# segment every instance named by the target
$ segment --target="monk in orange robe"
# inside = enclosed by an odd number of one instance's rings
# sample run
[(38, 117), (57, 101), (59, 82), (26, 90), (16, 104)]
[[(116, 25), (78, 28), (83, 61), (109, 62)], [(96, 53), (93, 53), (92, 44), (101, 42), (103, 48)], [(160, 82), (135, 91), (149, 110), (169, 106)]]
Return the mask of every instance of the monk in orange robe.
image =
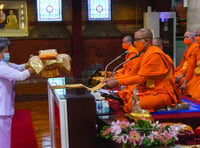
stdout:
[[(156, 46), (163, 50), (163, 40), (160, 38), (154, 38), (152, 42), (152, 45)], [(166, 56), (170, 62), (171, 63), (173, 64), (171, 65), (173, 69), (174, 69), (174, 66), (173, 61), (169, 55), (167, 53)], [(173, 78), (174, 74), (174, 70), (172, 70), (171, 71), (171, 75)]]
[[(122, 48), (128, 51), (128, 52), (125, 57), (125, 61), (136, 55), (138, 52), (138, 51), (135, 47), (134, 48), (132, 44), (133, 40), (131, 36), (128, 35), (126, 36), (122, 39)], [(134, 64), (135, 63), (134, 60), (132, 60), (128, 62), (124, 64), (123, 63), (123, 68), (120, 69), (116, 71), (115, 76), (116, 77), (120, 77), (126, 74), (131, 71), (132, 67)]]
[[(186, 78), (186, 74), (190, 65), (189, 62), (191, 57), (191, 53), (193, 52), (196, 47), (197, 49), (199, 45), (195, 42), (194, 43), (195, 39), (194, 39), (195, 37), (193, 32), (186, 31), (188, 32), (185, 32), (184, 37), (184, 44), (187, 45), (187, 48), (185, 52), (184, 53), (179, 66), (175, 69), (175, 74), (174, 76), (177, 87), (180, 87), (183, 83), (184, 79)], [(187, 91), (186, 92), (185, 90), (184, 95), (187, 95)], [(187, 74), (187, 79), (189, 79), (188, 76)]]
[(188, 65), (189, 65), (187, 70), (185, 78), (182, 85), (181, 84), (181, 88), (183, 91), (184, 94), (184, 91), (188, 91), (188, 95), (193, 99), (199, 101), (200, 101), (200, 92), (199, 94), (200, 89), (200, 29), (199, 27), (196, 31), (195, 36), (196, 44), (198, 44), (199, 46), (196, 47), (191, 53), (191, 57), (189, 58)]
[[(131, 36), (128, 35), (124, 37), (122, 41), (122, 45), (123, 49), (127, 50), (128, 52), (125, 58), (125, 61), (135, 56), (138, 52), (138, 51), (132, 44), (133, 40)], [(119, 90), (118, 94), (122, 101), (124, 106), (126, 106), (128, 104), (132, 104), (132, 96), (133, 94), (131, 90), (130, 92), (130, 88), (134, 88), (135, 85), (124, 85), (120, 91)], [(126, 77), (130, 74), (128, 73), (133, 73), (133, 68), (136, 62), (136, 59), (134, 59), (132, 60), (127, 62), (123, 64), (123, 68), (117, 70), (114, 76), (116, 78), (121, 78)]]
[[(150, 29), (139, 29), (135, 34), (135, 41), (134, 43), (137, 49), (141, 52), (143, 52), (144, 53), (140, 55), (136, 65), (138, 66), (138, 70), (136, 74), (125, 78), (114, 78), (106, 79), (104, 84), (108, 87), (112, 88), (118, 85), (132, 85), (136, 84), (141, 86), (137, 87), (139, 90), (140, 107), (143, 109), (147, 110), (152, 111), (166, 107), (168, 105), (173, 105), (177, 104), (178, 99), (175, 90), (174, 91), (173, 79), (170, 74), (173, 69), (171, 61), (167, 58), (165, 53), (159, 48), (155, 46), (152, 46), (152, 33)], [(133, 109), (127, 108), (123, 108), (127, 112), (131, 112), (132, 110)], [(132, 107), (132, 103), (131, 105), (124, 107)]]

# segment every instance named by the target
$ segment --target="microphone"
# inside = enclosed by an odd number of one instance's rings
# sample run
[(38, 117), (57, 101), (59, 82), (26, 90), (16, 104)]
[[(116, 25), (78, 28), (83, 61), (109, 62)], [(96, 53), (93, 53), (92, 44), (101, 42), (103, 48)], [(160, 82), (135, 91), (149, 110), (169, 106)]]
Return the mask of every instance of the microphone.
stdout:
[(122, 53), (119, 57), (121, 57), (125, 56), (128, 52), (128, 50), (126, 50), (126, 51)]
[(125, 61), (121, 63), (114, 68), (112, 72), (112, 77), (114, 77), (114, 74), (117, 69), (122, 65), (134, 59), (135, 59), (135, 58), (140, 56), (142, 52), (139, 52), (139, 53), (129, 59), (128, 59)]
[(105, 71), (104, 69), (105, 74), (104, 75), (104, 79), (106, 79), (106, 75), (108, 67), (109, 66), (114, 62), (124, 56), (129, 52), (127, 50), (120, 55), (111, 61), (105, 66)]

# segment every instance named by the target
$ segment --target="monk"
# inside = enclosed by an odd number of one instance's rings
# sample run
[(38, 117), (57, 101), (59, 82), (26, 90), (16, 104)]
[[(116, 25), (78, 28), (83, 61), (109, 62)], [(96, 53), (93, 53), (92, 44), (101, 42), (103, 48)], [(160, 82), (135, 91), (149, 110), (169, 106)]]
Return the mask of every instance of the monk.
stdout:
[[(122, 47), (123, 49), (128, 51), (128, 52), (125, 57), (125, 60), (127, 60), (134, 56), (138, 53), (138, 51), (135, 47), (134, 48), (132, 44), (133, 40), (131, 36), (129, 35), (125, 36), (122, 40)], [(134, 63), (134, 61), (132, 60), (128, 62), (124, 64), (123, 63), (123, 68), (120, 69), (116, 71), (115, 76), (116, 77), (120, 77), (125, 74), (126, 74), (131, 71), (132, 67)]]
[[(123, 49), (128, 51), (128, 52), (125, 57), (125, 61), (135, 56), (138, 52), (138, 50), (134, 47), (133, 46), (133, 40), (131, 36), (130, 35), (126, 35), (128, 36), (123, 37), (122, 42), (122, 47)], [(122, 78), (129, 74), (132, 70), (132, 68), (136, 61), (132, 60), (131, 61), (124, 63), (122, 68), (116, 71), (114, 75), (115, 78)], [(127, 102), (132, 101), (132, 92), (129, 91), (129, 87), (131, 87), (132, 86), (124, 85), (123, 85), (121, 90), (119, 90), (118, 94), (122, 101), (124, 107), (125, 105), (126, 107)], [(110, 109), (112, 113), (117, 114), (124, 114), (124, 112), (120, 109), (122, 105), (118, 100), (110, 100), (109, 103)]]
[(153, 38), (152, 43), (152, 45), (156, 46), (163, 50), (163, 40), (160, 38)]
[[(134, 44), (139, 51), (144, 53), (140, 55), (137, 63), (138, 69), (137, 73), (125, 78), (109, 78), (105, 80), (105, 85), (108, 87), (112, 88), (118, 85), (133, 85), (135, 84), (140, 85), (136, 87), (140, 90), (139, 91), (140, 107), (151, 112), (152, 111), (166, 107), (168, 105), (173, 105), (177, 104), (178, 99), (174, 89), (173, 83), (173, 79), (170, 75), (171, 71), (173, 69), (171, 61), (167, 58), (165, 53), (159, 48), (155, 46), (152, 46), (152, 33), (150, 29), (148, 29), (142, 28), (144, 29), (139, 29), (135, 34), (135, 40)], [(130, 112), (133, 110), (127, 110)]]
[[(123, 107), (125, 111), (126, 112), (130, 112), (126, 109), (131, 107), (126, 107), (133, 102), (132, 101), (133, 91), (132, 91), (135, 86), (136, 85), (123, 85), (122, 89), (118, 92), (118, 94), (121, 99), (123, 103)], [(134, 66), (136, 63), (137, 58), (136, 58), (132, 60), (123, 64), (123, 68), (119, 69), (114, 76), (114, 77), (119, 79), (125, 77), (126, 77), (133, 73)], [(122, 40), (122, 45), (123, 49), (128, 50), (128, 52), (125, 58), (125, 61), (135, 56), (138, 52), (138, 51), (132, 44), (133, 40), (131, 36), (127, 35)]]
[[(186, 51), (184, 53), (179, 66), (175, 69), (175, 74), (174, 76), (177, 87), (180, 87), (182, 85), (185, 78), (187, 79), (189, 79), (188, 77), (186, 78), (186, 74), (188, 70), (190, 64), (187, 62), (191, 61), (189, 60), (191, 57), (191, 53), (195, 50), (193, 49), (198, 48), (199, 45), (195, 42), (195, 37), (193, 32), (187, 31), (186, 33), (185, 31), (184, 38), (184, 43), (187, 47)], [(187, 95), (187, 91), (186, 92), (185, 90), (184, 95)], [(183, 86), (185, 86), (186, 81), (185, 81)], [(188, 74), (187, 76), (189, 76)]]
[[(163, 50), (163, 40), (160, 38), (154, 38), (152, 42), (153, 45), (158, 47)], [(174, 68), (175, 70), (172, 58), (167, 54), (166, 55), (166, 56), (170, 62), (171, 64), (171, 66), (173, 70), (170, 71), (170, 75), (173, 79), (175, 72)], [(178, 98), (181, 98), (180, 90), (179, 90), (177, 85), (175, 84), (175, 80), (171, 83), (173, 83), (176, 94)], [(178, 101), (183, 102), (181, 100)]]
[[(153, 45), (158, 47), (163, 50), (163, 40), (160, 38), (154, 38), (152, 42)], [(173, 63), (173, 61), (169, 55), (167, 53), (166, 56), (170, 62), (171, 63)], [(172, 78), (174, 74), (174, 71), (175, 70), (171, 70), (171, 74)], [(174, 69), (174, 64), (171, 65), (173, 69)]]
[(189, 65), (187, 70), (185, 78), (183, 82), (183, 83), (180, 88), (182, 89), (183, 93), (185, 93), (185, 91), (188, 91), (188, 95), (193, 99), (199, 101), (200, 101), (200, 92), (199, 94), (200, 88), (200, 47), (200, 27), (196, 29), (195, 36), (196, 44), (198, 44), (198, 45), (191, 53), (191, 57), (189, 58), (188, 65)]

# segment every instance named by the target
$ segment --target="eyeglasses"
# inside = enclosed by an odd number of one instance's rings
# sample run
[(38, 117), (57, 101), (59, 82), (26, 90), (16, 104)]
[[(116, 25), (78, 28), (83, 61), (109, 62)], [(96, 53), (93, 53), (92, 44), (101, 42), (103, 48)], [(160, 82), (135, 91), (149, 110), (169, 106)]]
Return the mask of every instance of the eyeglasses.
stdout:
[(197, 34), (194, 36), (199, 37), (200, 37), (200, 34)]
[(142, 38), (135, 38), (134, 41), (138, 41), (144, 39), (149, 38), (151, 37), (144, 37)]

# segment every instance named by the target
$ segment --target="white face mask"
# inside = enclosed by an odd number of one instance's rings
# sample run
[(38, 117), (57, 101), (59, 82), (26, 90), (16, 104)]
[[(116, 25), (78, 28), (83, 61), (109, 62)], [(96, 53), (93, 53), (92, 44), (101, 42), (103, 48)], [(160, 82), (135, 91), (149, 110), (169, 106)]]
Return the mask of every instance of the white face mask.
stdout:
[(7, 62), (9, 62), (10, 58), (10, 54), (8, 53), (4, 53), (4, 59), (3, 57), (2, 61)]

